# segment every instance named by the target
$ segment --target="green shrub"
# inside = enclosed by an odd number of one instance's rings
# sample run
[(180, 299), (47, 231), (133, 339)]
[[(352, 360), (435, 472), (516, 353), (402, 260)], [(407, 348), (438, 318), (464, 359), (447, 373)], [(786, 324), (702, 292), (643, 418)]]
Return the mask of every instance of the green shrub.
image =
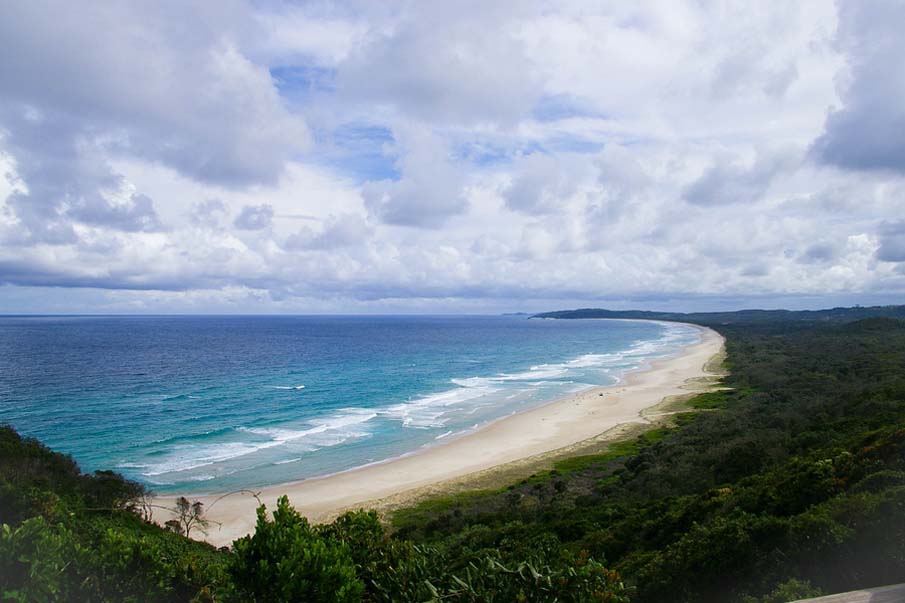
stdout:
[(808, 580), (800, 580), (796, 578), (792, 578), (780, 584), (770, 593), (759, 598), (751, 596), (747, 596), (742, 599), (742, 603), (787, 603), (801, 599), (816, 597), (826, 594), (821, 589), (814, 587)]
[(316, 603), (360, 601), (364, 588), (363, 583), (358, 579), (351, 552), (346, 544), (319, 535), (297, 511), (289, 505), (288, 498), (284, 496), (279, 499), (272, 521), (268, 520), (265, 506), (258, 507), (255, 534), (234, 541), (234, 553), (229, 570), (237, 592), (243, 600), (270, 603), (301, 601)]
[(41, 603), (77, 599), (78, 588), (73, 589), (73, 585), (67, 574), (74, 560), (82, 551), (72, 545), (71, 534), (63, 527), (48, 524), (42, 517), (36, 517), (23, 522), (18, 528), (12, 529), (8, 524), (4, 524), (0, 533), (0, 597), (4, 601), (28, 602)]

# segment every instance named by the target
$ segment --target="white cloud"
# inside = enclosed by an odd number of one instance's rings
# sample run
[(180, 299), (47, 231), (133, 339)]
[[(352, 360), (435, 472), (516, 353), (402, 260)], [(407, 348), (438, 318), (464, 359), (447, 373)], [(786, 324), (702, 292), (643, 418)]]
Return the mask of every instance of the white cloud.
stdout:
[(347, 213), (339, 215), (332, 215), (324, 222), (318, 232), (306, 227), (299, 232), (290, 236), (287, 240), (285, 246), (290, 249), (312, 249), (331, 250), (359, 245), (369, 240), (374, 232), (374, 228), (362, 215)]
[(383, 222), (396, 225), (438, 227), (442, 225), (452, 216), (463, 213), (467, 208), (467, 201), (464, 195), (465, 175), (463, 169), (452, 161), (445, 141), (430, 130), (419, 126), (396, 129), (398, 158), (397, 163), (402, 176), (397, 180), (386, 180), (367, 182), (363, 189), (363, 197), (370, 212)]
[(507, 205), (510, 209), (528, 214), (540, 214), (569, 211), (570, 198), (576, 194), (587, 178), (586, 159), (569, 155), (559, 156), (535, 153), (517, 159), (514, 163), (514, 177), (504, 193)]
[(270, 227), (272, 223), (274, 212), (273, 207), (268, 204), (262, 204), (258, 205), (245, 205), (233, 222), (236, 228), (243, 230), (262, 230)]
[[(66, 2), (40, 2), (4, 5), (0, 12), (0, 79), (4, 80), (3, 100), (8, 112), (24, 106), (28, 112), (56, 122), (55, 132), (80, 139), (118, 152), (163, 163), (202, 181), (240, 184), (277, 179), (287, 158), (308, 144), (308, 132), (304, 121), (287, 112), (265, 66), (252, 63), (237, 45), (247, 7), (238, 2), (218, 3), (217, 8), (203, 3), (105, 4), (77, 10)], [(15, 124), (4, 123), (15, 137)]]
[(840, 24), (835, 41), (847, 58), (846, 70), (838, 78), (843, 107), (831, 109), (826, 119), (825, 132), (815, 143), (814, 149), (817, 156), (825, 162), (856, 170), (891, 170), (905, 173), (905, 141), (900, 134), (905, 128), (905, 109), (900, 101), (905, 93), (905, 72), (902, 68), (902, 58), (905, 48), (900, 25), (905, 19), (905, 4), (896, 0), (882, 0), (874, 2), (848, 1), (839, 1)]
[(880, 163), (860, 160), (894, 148), (900, 81), (890, 68), (899, 39), (885, 28), (894, 5), (834, 4), (828, 1), (734, 5), (687, 2), (622, 3), (471, 2), (453, 7), (434, 3), (260, 4), (236, 0), (225, 3), (108, 4), (78, 8), (45, 2), (0, 7), (0, 170), (10, 175), (0, 182), (0, 283), (11, 283), (19, 301), (49, 286), (77, 289), (81, 307), (143, 310), (338, 311), (532, 309), (624, 299), (719, 299), (721, 303), (827, 295), (894, 295), (905, 291), (901, 228), (905, 180), (892, 151)]
[(396, 114), (436, 123), (514, 123), (529, 111), (542, 91), (520, 37), (522, 18), (530, 13), (529, 4), (509, 1), (491, 3), (469, 0), (455, 4), (435, 3), (412, 3), (393, 15), (383, 28), (375, 27), (339, 67), (338, 82), (341, 96), (354, 102), (388, 106)]

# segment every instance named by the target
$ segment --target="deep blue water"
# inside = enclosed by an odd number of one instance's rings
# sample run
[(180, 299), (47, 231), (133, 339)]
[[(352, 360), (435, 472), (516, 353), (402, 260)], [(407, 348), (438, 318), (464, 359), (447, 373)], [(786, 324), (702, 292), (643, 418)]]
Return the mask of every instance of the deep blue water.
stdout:
[(86, 470), (113, 469), (163, 492), (212, 492), (279, 483), (340, 471), (436, 444), (500, 417), (591, 386), (615, 383), (624, 372), (697, 340), (697, 329), (682, 325), (635, 321), (573, 320), (528, 320), (523, 317), (0, 317), (0, 420), (58, 450), (71, 454)]

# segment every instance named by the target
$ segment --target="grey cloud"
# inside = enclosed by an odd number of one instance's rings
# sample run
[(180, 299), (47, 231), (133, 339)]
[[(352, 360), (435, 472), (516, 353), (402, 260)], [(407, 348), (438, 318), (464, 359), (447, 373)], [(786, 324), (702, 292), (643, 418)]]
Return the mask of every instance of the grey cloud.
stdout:
[[(115, 186), (116, 180), (109, 170), (80, 162), (74, 146), (73, 133), (68, 123), (57, 123), (24, 106), (6, 107), (0, 99), (0, 139), (6, 152), (17, 159), (16, 171), (18, 178), (27, 188), (27, 192), (13, 192), (6, 200), (7, 207), (20, 222), (18, 244), (48, 243), (53, 244), (65, 244), (75, 242), (77, 238), (70, 219), (66, 217), (63, 205), (66, 199), (77, 198), (86, 190), (93, 195), (97, 189)], [(54, 143), (55, 133), (58, 138)]]
[(763, 87), (765, 93), (774, 97), (782, 97), (793, 83), (798, 79), (799, 73), (797, 65), (793, 62), (769, 74)]
[(66, 213), (83, 223), (107, 227), (127, 232), (150, 232), (162, 230), (162, 226), (154, 208), (152, 200), (148, 196), (141, 194), (132, 194), (127, 203), (113, 203), (97, 195), (80, 198)]
[(781, 98), (798, 77), (798, 67), (793, 61), (781, 66), (772, 66), (766, 63), (769, 56), (766, 39), (756, 44), (748, 43), (724, 58), (716, 65), (711, 83), (711, 94), (716, 98), (737, 94), (752, 86), (759, 86), (763, 93), (773, 97)]
[(24, 286), (111, 289), (169, 291), (183, 291), (199, 286), (193, 279), (161, 278), (146, 274), (131, 274), (113, 271), (102, 272), (98, 274), (78, 274), (39, 262), (32, 262), (24, 260), (0, 260), (0, 284), (10, 284)]
[(607, 145), (597, 158), (596, 163), (598, 170), (598, 181), (607, 189), (620, 196), (627, 196), (644, 190), (651, 185), (653, 181), (651, 177), (639, 162), (636, 154), (626, 147), (615, 145)]
[(768, 265), (762, 262), (755, 262), (744, 267), (740, 272), (741, 275), (747, 277), (760, 277), (768, 275), (770, 271), (770, 269)]
[(6, 199), (7, 206), (19, 221), (22, 227), (13, 238), (8, 238), (5, 243), (24, 246), (39, 243), (44, 243), (52, 245), (63, 245), (75, 243), (78, 239), (71, 222), (55, 204), (49, 204), (29, 194), (19, 193), (14, 193)]
[(225, 204), (221, 201), (217, 199), (210, 199), (205, 201), (194, 203), (189, 214), (189, 219), (192, 224), (196, 226), (214, 229), (219, 227), (221, 219), (226, 216), (228, 210)]
[(6, 204), (23, 226), (20, 244), (45, 243), (57, 245), (75, 243), (77, 238), (71, 223), (76, 222), (128, 232), (161, 230), (162, 226), (149, 196), (128, 192), (122, 201), (111, 201), (111, 196), (122, 196), (124, 181), (97, 152), (83, 142), (66, 119), (54, 114), (47, 114), (22, 106), (4, 107), (0, 102), (0, 123), (7, 125), (2, 141), (6, 151), (17, 160), (15, 171), (28, 192), (16, 191), (6, 199)]
[(724, 205), (736, 203), (752, 203), (760, 200), (770, 185), (777, 171), (785, 160), (783, 156), (759, 157), (752, 165), (746, 166), (724, 157), (713, 162), (698, 179), (684, 190), (684, 198), (691, 203), (705, 206)]
[(355, 214), (344, 214), (340, 216), (332, 216), (325, 222), (321, 231), (315, 232), (310, 229), (304, 229), (300, 232), (291, 236), (287, 239), (285, 247), (289, 249), (303, 249), (330, 250), (359, 245), (366, 242), (373, 233), (373, 229), (363, 216)]
[[(324, 308), (335, 300), (409, 299), (421, 311), (466, 299), (624, 299), (629, 296), (783, 295), (787, 292), (902, 291), (903, 236), (898, 218), (902, 198), (894, 175), (827, 169), (768, 151), (773, 144), (807, 144), (833, 97), (831, 77), (838, 63), (820, 42), (833, 15), (778, 3), (742, 9), (727, 22), (719, 5), (669, 3), (640, 11), (650, 18), (646, 27), (623, 27), (640, 9), (518, 2), (408, 3), (384, 10), (363, 2), (325, 11), (354, 27), (339, 43), (310, 23), (299, 29), (280, 20), (284, 36), (337, 49), (324, 64), (304, 53), (274, 47), (255, 53), (258, 32), (248, 30), (264, 10), (277, 22), (284, 8), (265, 3), (120, 2), (76, 7), (37, 0), (0, 6), (0, 160), (21, 180), (0, 211), (0, 280), (20, 285), (173, 291), (173, 296), (136, 293), (129, 300), (195, 300), (243, 289), (298, 305), (275, 306), (305, 312), (308, 297)], [(353, 152), (328, 162), (321, 153), (304, 154), (305, 125), (293, 110), (311, 117), (326, 148), (343, 124), (368, 124), (367, 157)], [(303, 95), (292, 89), (323, 72), (336, 73), (336, 88)], [(279, 93), (261, 60), (288, 70)], [(287, 238), (288, 217), (310, 217)], [(285, 10), (304, 17), (309, 5)], [(558, 99), (544, 109), (541, 97)], [(750, 150), (767, 148), (751, 161)]]
[(464, 175), (461, 167), (453, 162), (443, 140), (428, 128), (417, 126), (397, 129), (394, 133), (397, 140), (399, 157), (397, 164), (402, 174), (399, 180), (383, 180), (366, 182), (362, 189), (362, 195), (369, 212), (383, 223), (406, 226), (438, 228), (450, 218), (463, 213), (467, 210), (468, 204), (463, 194)]
[(136, 158), (164, 164), (193, 179), (231, 186), (277, 182), (288, 156), (304, 146), (308, 134), (303, 122), (285, 110), (266, 68), (254, 65), (235, 47), (241, 36), (243, 3), (227, 0), (232, 6), (213, 9), (201, 3), (119, 3), (95, 5), (89, 9), (62, 2), (41, 0), (25, 3), (0, 3), (0, 147), (14, 162), (16, 174), (28, 192), (16, 191), (4, 201), (19, 223), (18, 232), (6, 237), (22, 244), (76, 244), (75, 222), (126, 232), (155, 231), (163, 228), (149, 197), (131, 190), (110, 163), (109, 157)]
[(838, 256), (839, 252), (838, 246), (832, 243), (824, 242), (809, 245), (798, 257), (798, 262), (805, 264), (818, 264), (830, 262)]
[[(64, 2), (40, 0), (29, 3), (0, 3), (0, 103), (32, 107), (36, 112), (54, 116), (65, 138), (76, 136), (84, 143), (102, 145), (123, 154), (163, 163), (194, 179), (233, 186), (277, 181), (287, 157), (307, 144), (307, 129), (302, 121), (286, 111), (267, 70), (250, 62), (235, 45), (243, 35), (245, 5), (234, 0), (214, 7), (199, 3), (103, 3), (87, 9)], [(55, 135), (36, 143), (35, 151), (46, 151), (58, 141)], [(27, 162), (29, 157), (15, 156), (19, 166)]]
[[(616, 145), (608, 145), (596, 158), (594, 164), (597, 169), (597, 184), (600, 186), (586, 212), (587, 220), (593, 227), (589, 234), (592, 246), (599, 248), (606, 245), (610, 228), (624, 218), (633, 206), (637, 209), (641, 207), (651, 188), (654, 184), (654, 180), (641, 164), (631, 149)], [(665, 217), (665, 208), (657, 211)]]
[(559, 204), (575, 192), (577, 184), (575, 170), (571, 170), (556, 157), (540, 153), (536, 153), (521, 159), (518, 173), (503, 194), (506, 204), (510, 209), (531, 215), (548, 213), (556, 210)]
[(376, 102), (392, 107), (404, 114), (435, 122), (472, 123), (484, 121), (511, 123), (528, 114), (541, 96), (542, 88), (532, 75), (534, 71), (511, 24), (525, 11), (528, 3), (510, 2), (487, 3), (470, 0), (453, 4), (439, 3), (411, 3), (402, 10), (390, 32), (375, 32), (339, 68), (338, 86), (341, 94), (350, 99), (372, 105)]
[(444, 224), (450, 217), (461, 213), (467, 208), (467, 203), (459, 190), (449, 190), (438, 184), (434, 186), (410, 180), (392, 181), (367, 182), (362, 191), (367, 207), (378, 219), (387, 224), (418, 227), (437, 228)]
[(260, 230), (265, 229), (271, 226), (274, 213), (273, 207), (269, 204), (253, 205), (248, 205), (244, 206), (234, 221), (234, 225), (238, 228), (244, 230)]
[(877, 259), (889, 262), (905, 262), (905, 221), (899, 221), (885, 222), (880, 225), (879, 232), (879, 240), (880, 244), (877, 250)]
[(840, 0), (837, 45), (846, 56), (849, 72), (840, 90), (843, 106), (828, 113), (822, 135), (813, 143), (812, 151), (819, 160), (825, 163), (856, 170), (893, 170), (905, 173), (905, 105), (901, 102), (905, 94), (905, 71), (902, 67), (902, 58), (905, 54), (905, 39), (902, 35), (902, 25), (905, 21), (905, 3), (898, 0), (881, 0), (869, 2), (858, 0)]

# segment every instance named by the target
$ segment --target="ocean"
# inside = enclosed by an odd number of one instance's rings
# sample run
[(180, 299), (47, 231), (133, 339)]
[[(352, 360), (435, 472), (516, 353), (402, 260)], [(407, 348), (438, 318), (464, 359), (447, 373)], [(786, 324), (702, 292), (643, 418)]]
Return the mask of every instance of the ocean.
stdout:
[(211, 493), (278, 484), (341, 471), (435, 446), (500, 418), (586, 388), (616, 383), (627, 372), (699, 340), (699, 330), (686, 325), (643, 321), (579, 320), (540, 320), (517, 316), (170, 316), (56, 317), (0, 317), (0, 421), (76, 459), (84, 470), (112, 469), (146, 484), (159, 493)]

